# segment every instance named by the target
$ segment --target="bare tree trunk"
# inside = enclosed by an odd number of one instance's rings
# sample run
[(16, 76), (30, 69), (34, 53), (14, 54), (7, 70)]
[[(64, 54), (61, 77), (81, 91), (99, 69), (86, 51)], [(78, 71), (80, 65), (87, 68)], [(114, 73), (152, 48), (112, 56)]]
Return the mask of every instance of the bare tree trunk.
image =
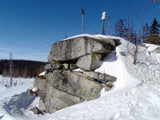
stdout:
[(10, 86), (12, 86), (12, 54), (10, 52)]
[(127, 44), (127, 50), (129, 54), (133, 57), (133, 63), (135, 66), (137, 62), (138, 48), (138, 44), (134, 44), (132, 45), (133, 49), (132, 48), (133, 52), (129, 49), (129, 44)]
[(136, 65), (137, 59), (138, 49), (138, 45), (136, 45), (136, 46), (133, 57), (134, 59), (133, 60), (133, 64)]

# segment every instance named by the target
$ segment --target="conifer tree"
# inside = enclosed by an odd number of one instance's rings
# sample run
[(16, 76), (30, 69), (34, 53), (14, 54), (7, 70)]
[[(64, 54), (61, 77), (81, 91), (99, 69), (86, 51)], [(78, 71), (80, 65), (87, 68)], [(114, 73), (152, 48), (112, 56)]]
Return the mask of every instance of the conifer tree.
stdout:
[(156, 35), (157, 33), (158, 35), (160, 30), (159, 29), (160, 25), (156, 19), (155, 17), (154, 19), (150, 29), (150, 33)]
[(157, 44), (160, 45), (160, 35), (159, 37), (160, 31), (160, 25), (156, 19), (155, 17), (153, 21), (153, 22), (150, 28), (150, 33), (147, 37), (146, 35), (146, 41), (145, 42), (153, 44)]

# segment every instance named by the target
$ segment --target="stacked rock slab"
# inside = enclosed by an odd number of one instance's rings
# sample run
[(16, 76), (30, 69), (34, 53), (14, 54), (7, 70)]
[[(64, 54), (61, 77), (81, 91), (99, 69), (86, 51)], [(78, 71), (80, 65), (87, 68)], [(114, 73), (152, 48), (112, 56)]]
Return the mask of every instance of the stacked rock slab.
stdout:
[(100, 67), (101, 66), (101, 62), (102, 56), (103, 56), (109, 53), (114, 50), (117, 44), (117, 42), (116, 40), (108, 39), (98, 39), (85, 36), (81, 36), (83, 37), (78, 37), (72, 38), (58, 42), (57, 42), (53, 44), (49, 53), (48, 60), (52, 62), (52, 61), (62, 63), (75, 63), (78, 67), (83, 69), (84, 70), (94, 70)]
[[(85, 101), (91, 100), (96, 98), (99, 97), (100, 92), (104, 84), (109, 85), (109, 90), (112, 82), (113, 83), (117, 79), (115, 77), (105, 74), (97, 73), (93, 71), (101, 66), (101, 60), (103, 56), (109, 53), (113, 50), (114, 50), (116, 46), (116, 42), (114, 40), (110, 39), (97, 39), (85, 36), (81, 36), (83, 37), (78, 37), (69, 39), (55, 43), (53, 44), (49, 54), (48, 59), (51, 62), (45, 66), (45, 75), (46, 76), (37, 78), (34, 82), (34, 87), (38, 88), (37, 96), (39, 96), (45, 107), (46, 112), (51, 113), (69, 106)], [(84, 72), (73, 71), (77, 68), (81, 68)]]
[[(108, 39), (102, 40), (104, 41), (97, 39), (88, 37), (84, 36), (86, 37), (78, 37), (65, 40), (58, 42), (53, 44), (48, 57), (48, 60), (51, 61), (55, 60), (56, 61), (68, 61), (72, 60), (77, 59), (80, 57), (90, 54), (97, 53), (105, 53), (105, 54), (110, 52), (115, 48), (115, 44), (114, 40)], [(111, 42), (106, 42), (106, 41), (110, 41)]]

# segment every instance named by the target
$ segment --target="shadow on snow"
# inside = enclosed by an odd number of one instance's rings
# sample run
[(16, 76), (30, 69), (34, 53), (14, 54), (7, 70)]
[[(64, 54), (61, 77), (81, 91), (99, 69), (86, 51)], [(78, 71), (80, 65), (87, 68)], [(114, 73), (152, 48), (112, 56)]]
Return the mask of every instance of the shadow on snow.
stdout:
[(24, 115), (23, 111), (29, 107), (35, 98), (36, 97), (30, 96), (28, 91), (24, 92), (23, 93), (12, 96), (10, 100), (9, 101), (4, 103), (4, 106), (3, 106), (6, 111), (12, 116), (17, 115)]

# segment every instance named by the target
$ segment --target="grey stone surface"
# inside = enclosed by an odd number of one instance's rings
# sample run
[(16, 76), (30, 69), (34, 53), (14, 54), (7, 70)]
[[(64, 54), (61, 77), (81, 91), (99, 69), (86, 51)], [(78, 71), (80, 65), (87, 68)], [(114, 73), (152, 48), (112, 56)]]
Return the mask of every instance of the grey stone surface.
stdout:
[(118, 79), (115, 77), (110, 75), (104, 74), (99, 74), (99, 80), (106, 80), (108, 82), (114, 82)]
[(116, 44), (114, 40), (109, 38), (100, 38), (102, 39), (98, 39), (101, 43), (105, 45), (106, 44), (111, 44), (114, 48), (116, 45)]
[(63, 64), (64, 68), (67, 69), (69, 68), (69, 64), (65, 64), (67, 63)]
[(91, 100), (96, 98), (99, 97), (99, 94), (102, 88), (102, 85), (91, 78), (95, 78), (94, 79), (100, 76), (100, 73), (90, 72), (83, 73), (74, 71), (74, 72), (67, 70), (56, 70), (51, 73), (48, 73), (46, 76), (46, 80), (37, 78), (34, 82), (34, 86), (38, 88), (38, 97), (39, 95), (41, 99), (40, 100), (42, 106), (44, 104), (46, 112), (52, 113), (63, 108), (79, 103), (85, 100)]
[(92, 71), (100, 67), (102, 63), (101, 62), (101, 56), (102, 58), (101, 54), (90, 54), (79, 58), (76, 64), (78, 67), (84, 70), (88, 70)]
[(77, 69), (78, 68), (76, 64), (69, 64), (65, 63), (64, 65), (63, 63), (64, 69), (72, 69), (70, 70)]
[(48, 60), (51, 61), (53, 60), (58, 61), (67, 61), (71, 60), (76, 59), (82, 56), (93, 53), (109, 53), (113, 48), (114, 50), (115, 45), (114, 40), (109, 40), (109, 42), (108, 43), (106, 38), (105, 42), (98, 39), (86, 37), (75, 37), (77, 38), (73, 38), (66, 40), (54, 43), (51, 48), (50, 52), (48, 56)]
[(152, 51), (150, 52), (156, 53), (160, 53), (160, 47), (158, 47)]
[(45, 75), (50, 72), (52, 72), (56, 69), (63, 69), (64, 68), (63, 65), (64, 64), (51, 62), (50, 64), (46, 64), (45, 69)]
[(52, 67), (52, 65), (50, 64), (46, 64), (44, 68), (45, 70), (53, 68)]
[(59, 63), (52, 63), (51, 66), (52, 64), (52, 68), (57, 69), (63, 69), (63, 64)]
[(87, 76), (97, 80), (103, 81), (103, 80), (107, 82), (115, 82), (117, 78), (113, 76), (106, 74), (104, 74), (96, 72), (89, 72), (85, 71), (84, 74)]
[(111, 88), (112, 87), (108, 87), (106, 84), (102, 84), (105, 89), (105, 91), (109, 91)]
[(50, 86), (48, 87), (47, 88), (47, 93), (48, 93), (45, 100), (45, 103), (48, 103), (44, 105), (46, 105), (46, 111), (50, 113), (51, 113), (66, 107), (79, 103), (83, 101), (80, 97), (74, 96), (65, 92), (62, 91), (54, 88)]
[(46, 85), (46, 80), (44, 79), (36, 78), (34, 81), (33, 86), (41, 90), (46, 90), (47, 86)]
[(34, 107), (30, 109), (34, 114), (39, 114), (43, 115), (44, 114), (39, 108), (35, 107)]
[(111, 88), (113, 87), (113, 83), (111, 82), (107, 82), (106, 85), (107, 86)]
[[(82, 75), (78, 74), (74, 73), (76, 72), (66, 71), (57, 71), (59, 70), (52, 72), (54, 73), (49, 73), (47, 76), (47, 83), (50, 85), (52, 85), (52, 87), (62, 90), (67, 93), (77, 96), (81, 97), (86, 100), (90, 100), (94, 99), (98, 97), (102, 87), (102, 85), (97, 82), (93, 80), (91, 80)], [(62, 72), (61, 73), (61, 74), (58, 73)]]
[(56, 69), (64, 69), (64, 68), (63, 64), (57, 62), (57, 63), (55, 61), (51, 62), (51, 63), (46, 65), (45, 68), (45, 75), (46, 75), (50, 72), (52, 72)]
[(40, 99), (39, 102), (38, 108), (42, 110), (44, 110), (45, 109), (44, 102), (44, 101)]
[(38, 90), (36, 94), (36, 95), (40, 97), (42, 101), (44, 101), (46, 94), (47, 87), (46, 80), (44, 79), (36, 78), (33, 84), (34, 87), (38, 88)]

